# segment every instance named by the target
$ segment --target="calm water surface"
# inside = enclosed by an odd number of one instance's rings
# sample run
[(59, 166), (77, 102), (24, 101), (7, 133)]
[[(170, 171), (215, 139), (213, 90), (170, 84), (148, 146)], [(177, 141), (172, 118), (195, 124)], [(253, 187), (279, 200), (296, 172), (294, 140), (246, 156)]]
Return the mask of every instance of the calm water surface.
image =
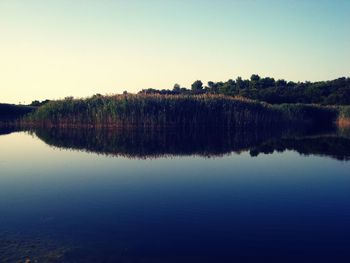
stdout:
[(234, 138), (222, 137), (206, 139), (201, 136), (188, 136), (184, 145), (174, 134), (150, 137), (145, 134), (137, 135), (130, 133), (41, 130), (33, 132), (17, 132), (0, 135), (0, 262), (23, 262), (27, 259), (40, 262), (350, 262), (350, 161), (350, 138), (339, 134), (311, 135), (293, 137), (244, 135), (238, 134)]

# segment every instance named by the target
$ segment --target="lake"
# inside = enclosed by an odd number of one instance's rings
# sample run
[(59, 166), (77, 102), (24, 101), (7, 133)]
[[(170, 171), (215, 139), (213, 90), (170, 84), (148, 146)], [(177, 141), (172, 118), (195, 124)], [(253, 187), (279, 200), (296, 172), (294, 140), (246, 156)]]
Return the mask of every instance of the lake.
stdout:
[(14, 129), (2, 129), (0, 138), (0, 262), (93, 262), (350, 262), (350, 134), (348, 130), (280, 132), (274, 131), (217, 132), (195, 131), (132, 131), (61, 129), (40, 129), (25, 131)]

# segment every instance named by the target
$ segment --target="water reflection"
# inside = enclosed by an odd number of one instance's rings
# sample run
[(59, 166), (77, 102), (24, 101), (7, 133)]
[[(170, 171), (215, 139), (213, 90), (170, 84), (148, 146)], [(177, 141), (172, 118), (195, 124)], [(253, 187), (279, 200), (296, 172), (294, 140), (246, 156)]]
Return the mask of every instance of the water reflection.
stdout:
[[(0, 136), (0, 262), (67, 262), (201, 262), (348, 262), (350, 258), (350, 211), (348, 205), (350, 201), (350, 162), (335, 161), (349, 159), (349, 132), (345, 130), (327, 130), (319, 131), (303, 129), (244, 131), (230, 132), (226, 130), (156, 130), (148, 131), (124, 130), (35, 129), (28, 131), (52, 147), (23, 133)], [(333, 158), (311, 156), (305, 159), (304, 154), (329, 156)], [(3, 130), (1, 134), (8, 134), (18, 129)], [(185, 156), (173, 158), (156, 158), (179, 155)], [(106, 156), (124, 156), (129, 158), (110, 158)], [(206, 156), (225, 156), (221, 158), (206, 158)], [(72, 150), (56, 151), (55, 147)], [(284, 151), (283, 153), (267, 154), (274, 151)], [(239, 155), (228, 155), (232, 152), (243, 153)], [(86, 151), (101, 154), (85, 154)]]
[(270, 140), (252, 148), (250, 151), (251, 156), (256, 156), (261, 153), (268, 154), (275, 152), (273, 151), (283, 152), (287, 150), (292, 150), (296, 151), (300, 154), (305, 155), (314, 155), (325, 156), (344, 161), (350, 160), (350, 142), (349, 138), (334, 135), (330, 134), (313, 136), (306, 137), (284, 138)]
[(24, 130), (19, 127), (11, 125), (13, 126), (1, 126), (0, 124), (0, 136), (3, 135), (11, 134), (11, 133), (19, 131), (20, 131)]
[[(282, 152), (288, 150), (292, 150), (304, 155), (315, 155), (326, 156), (340, 160), (350, 160), (350, 139), (349, 130), (330, 129), (324, 130), (315, 130), (299, 127), (294, 129), (256, 130), (238, 130), (232, 131), (224, 129), (200, 129), (196, 130), (182, 129), (143, 130), (137, 129), (59, 129), (55, 128), (47, 129), (40, 128), (30, 130), (30, 133), (34, 134), (48, 145), (61, 148), (91, 152), (114, 156), (121, 156), (131, 158), (153, 158), (171, 156), (183, 156), (192, 155), (212, 157), (221, 156), (235, 152), (249, 151), (252, 158), (262, 153), (267, 154), (275, 152)], [(8, 133), (17, 130), (12, 128), (1, 133)]]

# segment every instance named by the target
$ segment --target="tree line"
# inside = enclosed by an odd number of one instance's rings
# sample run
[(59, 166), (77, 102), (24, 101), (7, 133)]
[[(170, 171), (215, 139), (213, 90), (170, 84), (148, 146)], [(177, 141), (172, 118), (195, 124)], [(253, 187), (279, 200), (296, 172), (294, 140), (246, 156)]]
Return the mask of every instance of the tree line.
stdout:
[(225, 82), (217, 82), (209, 81), (206, 86), (201, 80), (196, 80), (191, 86), (191, 88), (182, 87), (176, 83), (173, 88), (160, 90), (150, 88), (141, 90), (139, 93), (144, 94), (165, 94), (170, 95), (187, 94), (219, 94), (231, 96), (240, 96), (255, 100), (262, 101), (272, 104), (293, 103), (300, 103), (328, 105), (350, 105), (350, 78), (342, 77), (334, 80), (313, 82), (308, 81), (300, 82), (287, 81), (283, 79), (276, 80), (270, 77), (261, 77), (254, 73), (249, 79), (243, 79), (239, 77), (234, 80), (230, 79)]

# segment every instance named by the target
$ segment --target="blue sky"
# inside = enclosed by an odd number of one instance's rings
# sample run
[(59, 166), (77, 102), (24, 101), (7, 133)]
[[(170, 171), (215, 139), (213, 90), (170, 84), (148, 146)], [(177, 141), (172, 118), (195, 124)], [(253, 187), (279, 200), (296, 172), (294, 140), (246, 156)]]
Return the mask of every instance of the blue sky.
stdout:
[(350, 75), (350, 1), (300, 0), (211, 1), (207, 0), (160, 0), (98, 1), (86, 0), (82, 1), (18, 0), (0, 0), (0, 77), (1, 102), (29, 102), (34, 99), (61, 98), (68, 96), (83, 97), (98, 93), (104, 94), (119, 93), (125, 90), (132, 92), (145, 88), (171, 88), (175, 82), (188, 87), (195, 80), (200, 79), (204, 81), (223, 81), (237, 76), (248, 77), (253, 73), (296, 81), (311, 80), (325, 80)]

